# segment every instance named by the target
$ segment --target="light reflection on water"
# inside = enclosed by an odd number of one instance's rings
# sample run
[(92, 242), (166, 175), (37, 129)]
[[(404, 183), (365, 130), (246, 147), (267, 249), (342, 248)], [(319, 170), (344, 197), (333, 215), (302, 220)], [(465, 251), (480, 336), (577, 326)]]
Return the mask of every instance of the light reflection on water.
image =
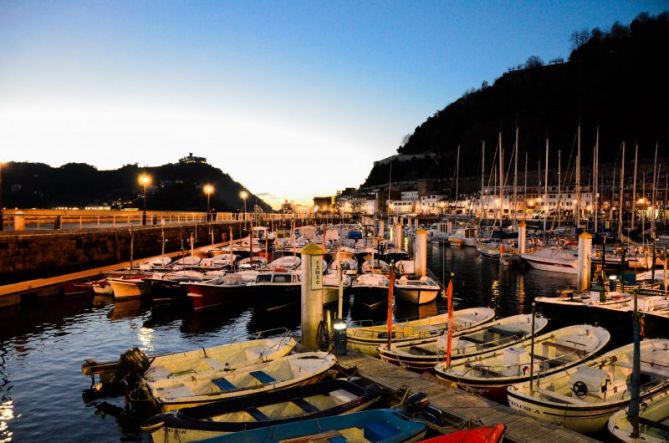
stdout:
[[(0, 441), (34, 441), (47, 439), (51, 441), (149, 441), (148, 436), (120, 426), (106, 411), (84, 404), (81, 397), (82, 391), (89, 387), (89, 380), (80, 373), (80, 365), (85, 358), (94, 358), (99, 361), (117, 359), (122, 352), (134, 346), (153, 353), (171, 352), (209, 346), (244, 339), (254, 332), (284, 326), (298, 335), (300, 330), (300, 307), (281, 313), (267, 314), (248, 305), (194, 313), (187, 310), (165, 306), (153, 307), (138, 300), (113, 303), (110, 297), (79, 297), (61, 301), (44, 299), (22, 309), (0, 309)], [(523, 272), (501, 268), (497, 262), (481, 259), (472, 248), (454, 249), (431, 243), (428, 249), (431, 270), (439, 278), (446, 278), (452, 271), (455, 276), (454, 295), (461, 300), (459, 307), (492, 306), (500, 317), (529, 311), (533, 296), (551, 294), (572, 282), (570, 277), (532, 271)], [(415, 306), (398, 303), (395, 308), (395, 318), (412, 318), (437, 314), (445, 310), (445, 301), (441, 298), (429, 305)], [(380, 321), (385, 320), (385, 308), (372, 313), (355, 305), (354, 299), (344, 303), (344, 316), (355, 320), (371, 318)], [(116, 407), (122, 407), (122, 399), (107, 400)]]

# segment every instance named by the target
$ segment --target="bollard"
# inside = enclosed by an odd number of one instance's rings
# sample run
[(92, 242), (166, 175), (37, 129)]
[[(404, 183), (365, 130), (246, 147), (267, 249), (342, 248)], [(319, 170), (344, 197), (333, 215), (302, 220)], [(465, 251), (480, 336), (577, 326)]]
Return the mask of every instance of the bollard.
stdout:
[(524, 254), (526, 251), (526, 223), (522, 220), (518, 225), (518, 244), (519, 254)]
[(378, 224), (378, 228), (377, 237), (381, 237), (382, 238), (384, 237), (385, 229), (385, 224), (383, 219), (379, 219)]
[(427, 231), (423, 229), (418, 229), (416, 232), (414, 248), (414, 265), (415, 273), (421, 277), (426, 275), (427, 271)]
[(402, 249), (403, 235), (402, 229), (402, 225), (400, 224), (395, 224), (393, 228), (393, 242), (396, 248)]
[(14, 230), (20, 232), (24, 231), (25, 229), (25, 215), (23, 212), (19, 211), (15, 213), (14, 220)]
[(318, 342), (317, 337), (319, 325), (323, 318), (323, 304), (322, 300), (323, 272), (322, 258), (324, 251), (315, 244), (311, 243), (301, 250), (302, 269), (301, 290), (301, 318), (302, 344), (307, 348), (314, 350), (318, 350)]
[(578, 249), (577, 290), (580, 292), (584, 292), (588, 290), (590, 286), (591, 276), (591, 264), (592, 242), (592, 235), (588, 233), (584, 232), (579, 235), (578, 242)]

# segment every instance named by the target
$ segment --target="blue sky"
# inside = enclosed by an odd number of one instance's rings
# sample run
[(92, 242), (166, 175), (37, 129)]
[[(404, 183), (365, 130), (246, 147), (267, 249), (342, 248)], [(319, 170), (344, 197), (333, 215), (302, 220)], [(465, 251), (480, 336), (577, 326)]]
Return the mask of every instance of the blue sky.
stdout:
[(0, 0), (0, 161), (39, 161), (56, 166), (76, 160), (108, 170), (128, 163), (156, 165), (174, 161), (190, 152), (205, 157), (253, 191), (275, 199), (304, 200), (363, 182), (374, 161), (393, 154), (406, 134), (431, 115), (486, 79), (490, 83), (507, 69), (536, 54), (545, 60), (569, 56), (571, 32), (597, 26), (608, 29), (615, 20), (627, 23), (643, 10), (655, 14), (669, 7), (662, 1), (327, 1), (54, 1)]

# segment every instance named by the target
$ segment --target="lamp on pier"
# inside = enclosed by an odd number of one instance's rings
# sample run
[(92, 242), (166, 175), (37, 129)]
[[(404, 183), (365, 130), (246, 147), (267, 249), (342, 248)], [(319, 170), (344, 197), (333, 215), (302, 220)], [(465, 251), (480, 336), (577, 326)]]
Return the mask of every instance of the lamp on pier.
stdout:
[(244, 229), (246, 229), (246, 201), (248, 197), (248, 192), (244, 190), (242, 190), (239, 194), (240, 198), (243, 200), (244, 204)]
[(210, 197), (212, 193), (213, 193), (215, 189), (213, 185), (209, 184), (206, 184), (203, 188), (203, 190), (206, 196), (207, 200), (207, 214), (209, 213), (210, 209)]
[(147, 188), (151, 183), (152, 180), (150, 175), (144, 173), (139, 176), (138, 181), (143, 187), (143, 208), (142, 221), (142, 225), (146, 225), (147, 211)]

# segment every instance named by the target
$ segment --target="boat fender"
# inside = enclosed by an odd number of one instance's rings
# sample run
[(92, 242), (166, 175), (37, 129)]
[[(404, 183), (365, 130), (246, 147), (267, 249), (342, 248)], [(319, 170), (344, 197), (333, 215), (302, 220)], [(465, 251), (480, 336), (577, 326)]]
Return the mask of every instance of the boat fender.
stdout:
[(576, 381), (572, 386), (572, 390), (577, 397), (583, 397), (588, 394), (588, 389), (586, 384), (584, 382), (580, 381)]

